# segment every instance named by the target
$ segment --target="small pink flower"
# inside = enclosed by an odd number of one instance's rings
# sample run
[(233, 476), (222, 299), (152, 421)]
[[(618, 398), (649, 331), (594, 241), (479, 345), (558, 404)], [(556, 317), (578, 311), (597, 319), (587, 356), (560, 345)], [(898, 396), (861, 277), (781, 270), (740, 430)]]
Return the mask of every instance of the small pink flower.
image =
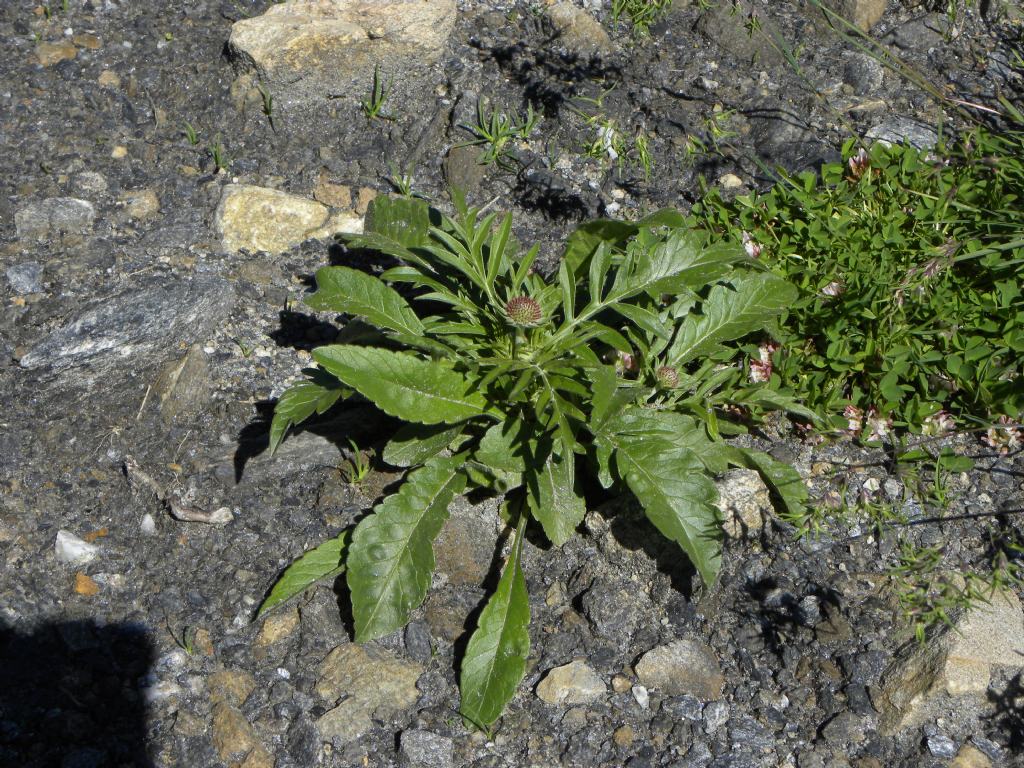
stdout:
[(638, 359), (632, 354), (618, 351), (615, 362), (616, 372), (620, 375), (630, 372), (635, 372), (638, 368)]
[(948, 411), (941, 410), (923, 419), (922, 430), (923, 434), (930, 436), (937, 436), (946, 434), (955, 430), (956, 424), (952, 415)]
[(1024, 442), (1024, 436), (1021, 425), (1014, 422), (1006, 415), (1001, 415), (994, 426), (989, 428), (981, 440), (988, 446), (996, 450), (1002, 455), (1006, 455), (1012, 451), (1019, 450)]
[(835, 280), (830, 282), (821, 289), (821, 294), (826, 297), (833, 298), (840, 296), (845, 290), (845, 285), (840, 280)]
[(861, 148), (856, 155), (850, 157), (848, 161), (848, 165), (851, 177), (855, 180), (859, 180), (870, 167), (870, 158), (864, 148)]
[(844, 408), (843, 414), (847, 421), (847, 431), (852, 433), (859, 434), (863, 428), (863, 410), (853, 405), (849, 405)]
[(877, 410), (873, 407), (868, 410), (866, 417), (868, 432), (867, 441), (880, 441), (889, 435), (892, 432), (893, 422), (891, 418), (884, 418), (878, 415)]
[(766, 363), (758, 361), (750, 361), (749, 379), (752, 383), (763, 383), (769, 381), (773, 370), (771, 362)]
[(752, 383), (763, 383), (769, 381), (773, 371), (772, 354), (779, 348), (777, 344), (768, 342), (760, 346), (758, 350), (758, 360), (751, 360), (749, 364), (749, 378)]
[(746, 231), (742, 231), (742, 243), (747, 254), (751, 259), (755, 259), (759, 258), (763, 250), (761, 245), (755, 241), (750, 233)]

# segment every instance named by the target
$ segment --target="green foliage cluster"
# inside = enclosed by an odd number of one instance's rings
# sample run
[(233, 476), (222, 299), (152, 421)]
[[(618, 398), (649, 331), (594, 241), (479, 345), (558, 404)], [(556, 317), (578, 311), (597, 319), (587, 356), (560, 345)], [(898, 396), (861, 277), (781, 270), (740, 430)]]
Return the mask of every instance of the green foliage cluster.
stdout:
[(640, 37), (648, 36), (651, 26), (655, 23), (670, 10), (673, 0), (612, 0), (611, 7), (611, 14), (613, 22), (617, 24), (623, 17), (628, 17), (632, 25), (634, 34)]
[(450, 501), (467, 488), (502, 496), (503, 518), (517, 530), (499, 582), (481, 615), (461, 663), (462, 715), (485, 729), (498, 718), (522, 679), (529, 650), (527, 589), (520, 556), (527, 524), (557, 547), (569, 540), (585, 515), (584, 474), (607, 489), (633, 495), (654, 527), (680, 547), (706, 584), (715, 580), (721, 562), (721, 523), (711, 476), (737, 464), (760, 472), (790, 515), (801, 511), (807, 491), (794, 469), (763, 454), (724, 443), (714, 406), (716, 395), (735, 374), (733, 340), (764, 329), (795, 297), (795, 289), (748, 258), (740, 245), (704, 245), (673, 211), (662, 211), (636, 223), (601, 220), (584, 225), (569, 238), (556, 277), (548, 282), (533, 267), (539, 248), (522, 251), (511, 235), (512, 217), (485, 216), (457, 199), (455, 219), (444, 217), (418, 199), (377, 197), (362, 235), (345, 237), (349, 246), (373, 251), (398, 261), (378, 277), (343, 266), (321, 268), (309, 307), (352, 317), (337, 343), (316, 349), (308, 380), (286, 391), (277, 404), (271, 430), (271, 448), (277, 448), (289, 428), (347, 396), (361, 398), (405, 423), (382, 451), (384, 463), (407, 470), (403, 485), (349, 531), (305, 555), (285, 572), (262, 608), (266, 611), (320, 577), (345, 572), (350, 591), (357, 642), (369, 641), (400, 629), (426, 596), (434, 566), (433, 543), (447, 519)]
[(942, 412), (984, 423), (1001, 413), (1016, 418), (1024, 404), (1024, 297), (1020, 291), (1024, 277), (1024, 134), (993, 135), (977, 129), (953, 143), (941, 143), (931, 152), (877, 143), (865, 152), (848, 141), (843, 150), (848, 162), (824, 165), (820, 173), (785, 177), (768, 192), (726, 200), (713, 191), (694, 210), (692, 222), (731, 242), (742, 243), (770, 269), (797, 285), (801, 292), (781, 323), (781, 346), (770, 359), (771, 385), (830, 415), (834, 427), (847, 428), (844, 407), (894, 420), (897, 426), (917, 427)]

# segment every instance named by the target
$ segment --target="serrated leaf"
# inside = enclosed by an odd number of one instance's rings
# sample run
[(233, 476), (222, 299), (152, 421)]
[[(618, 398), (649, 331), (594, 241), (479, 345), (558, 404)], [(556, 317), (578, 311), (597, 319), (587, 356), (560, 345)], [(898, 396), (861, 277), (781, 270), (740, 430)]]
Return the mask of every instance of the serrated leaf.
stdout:
[(466, 458), (464, 454), (451, 457), (437, 457), (409, 474), (399, 491), (377, 506), (373, 514), (363, 519), (355, 529), (347, 558), (347, 581), (351, 594), (356, 640), (363, 642), (386, 635), (407, 623), (411, 612), (421, 604), (426, 595), (434, 568), (433, 542), (448, 516), (448, 507), (453, 497), (465, 487), (465, 477), (458, 471)]
[(575, 491), (575, 456), (571, 451), (560, 457), (552, 451), (547, 456), (542, 466), (527, 475), (528, 500), (532, 515), (542, 526), (548, 539), (556, 546), (561, 546), (571, 537), (586, 514), (586, 503)]
[(383, 451), (382, 458), (389, 465), (400, 467), (409, 467), (418, 466), (447, 448), (464, 429), (461, 425), (451, 427), (441, 425), (405, 424), (396, 432)]
[(491, 468), (511, 473), (520, 473), (526, 470), (526, 453), (529, 449), (530, 438), (526, 425), (522, 419), (515, 419), (501, 422), (489, 428), (482, 437), (474, 454), (475, 460)]
[(805, 514), (808, 490), (806, 485), (796, 469), (787, 464), (780, 462), (763, 452), (732, 446), (732, 463), (757, 471), (773, 493), (782, 503), (788, 516), (797, 517)]
[(341, 266), (323, 267), (316, 272), (317, 291), (306, 299), (306, 304), (316, 310), (344, 313), (360, 317), (375, 326), (402, 334), (417, 337), (423, 334), (423, 324), (409, 305), (395, 290), (376, 277), (357, 270)]
[(282, 574), (258, 610), (257, 618), (310, 587), (319, 580), (339, 575), (345, 570), (344, 558), (349, 535), (349, 531), (344, 531), (336, 537), (305, 553), (293, 562)]
[(768, 274), (737, 276), (731, 287), (720, 285), (713, 287), (703, 306), (703, 315), (690, 315), (681, 325), (669, 353), (670, 364), (677, 366), (714, 351), (720, 343), (736, 339), (761, 328), (775, 315), (787, 308), (797, 296), (796, 289), (784, 280)]
[(728, 272), (732, 264), (742, 256), (742, 248), (716, 245), (705, 247), (694, 233), (677, 230), (652, 248), (635, 241), (627, 253), (627, 261), (616, 275), (611, 293), (620, 299), (643, 293), (656, 296), (663, 293), (674, 294), (694, 286), (702, 286), (712, 279)]
[(343, 345), (329, 345), (313, 350), (313, 357), (323, 368), (373, 402), (384, 412), (406, 421), (424, 424), (455, 423), (490, 412), (483, 394), (473, 389), (472, 383), (459, 373), (435, 361), (421, 359), (412, 355), (378, 348)]
[(522, 522), (517, 532), (515, 544), (495, 591), (481, 613), (476, 630), (470, 638), (461, 666), (460, 683), (461, 701), (460, 712), (466, 720), (480, 727), (488, 727), (497, 720), (513, 696), (524, 675), (530, 644), (528, 629), (530, 616), (527, 587), (520, 563), (523, 534)]
[(396, 242), (407, 248), (421, 247), (429, 242), (428, 233), (431, 223), (431, 213), (429, 205), (424, 200), (410, 197), (399, 197), (379, 196), (372, 200), (366, 214), (364, 227), (366, 233), (380, 235)]
[(275, 453), (283, 440), (287, 431), (292, 425), (300, 423), (314, 414), (322, 414), (332, 406), (345, 394), (345, 390), (336, 382), (332, 385), (328, 382), (322, 383), (327, 377), (321, 376), (319, 381), (309, 381), (294, 385), (284, 392), (276, 403), (269, 433), (269, 449), (271, 456)]
[(715, 581), (721, 564), (721, 541), (722, 533), (719, 512), (714, 505), (717, 493), (700, 460), (691, 450), (677, 447), (665, 439), (621, 440), (615, 451), (615, 459), (619, 473), (642, 506), (647, 517), (662, 534), (679, 545), (693, 563), (705, 584), (710, 585)]

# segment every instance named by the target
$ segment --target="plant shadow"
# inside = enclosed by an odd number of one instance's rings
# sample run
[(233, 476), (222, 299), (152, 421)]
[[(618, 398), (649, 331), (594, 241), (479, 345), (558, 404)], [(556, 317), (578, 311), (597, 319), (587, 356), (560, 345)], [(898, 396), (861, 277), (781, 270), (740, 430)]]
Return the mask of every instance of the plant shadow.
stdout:
[(0, 764), (25, 768), (61, 765), (126, 765), (155, 768), (146, 751), (146, 704), (144, 688), (156, 655), (147, 627), (135, 624), (103, 624), (89, 620), (46, 623), (26, 633), (0, 623)]

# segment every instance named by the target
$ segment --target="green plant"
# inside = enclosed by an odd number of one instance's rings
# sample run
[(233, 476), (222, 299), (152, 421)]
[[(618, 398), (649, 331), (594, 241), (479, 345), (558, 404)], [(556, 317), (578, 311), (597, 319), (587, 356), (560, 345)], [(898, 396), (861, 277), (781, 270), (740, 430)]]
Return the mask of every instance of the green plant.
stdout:
[(541, 121), (541, 116), (533, 110), (532, 105), (528, 105), (526, 115), (518, 119), (488, 107), (484, 99), (477, 102), (476, 124), (460, 126), (475, 136), (472, 141), (466, 142), (463, 146), (484, 145), (484, 150), (480, 156), (479, 162), (484, 165), (495, 163), (502, 167), (509, 167), (509, 143), (516, 139), (527, 141)]
[(350, 457), (341, 471), (343, 476), (348, 484), (353, 485), (358, 485), (362, 483), (369, 474), (371, 467), (369, 456), (363, 452), (355, 442), (350, 439), (349, 444), (351, 451)]
[(851, 141), (843, 148), (847, 163), (824, 165), (820, 178), (810, 173), (785, 178), (766, 194), (742, 196), (727, 202), (713, 192), (694, 208), (694, 222), (747, 247), (748, 253), (801, 288), (781, 327), (781, 347), (771, 353), (763, 372), (751, 367), (751, 374), (829, 414), (832, 427), (869, 440), (884, 438), (895, 426), (928, 430), (944, 419), (943, 430), (953, 429), (955, 419), (989, 423), (999, 413), (1015, 417), (1024, 405), (1024, 294), (1024, 222), (1018, 212), (1024, 189), (1024, 133), (995, 136), (978, 129), (927, 154), (912, 148), (877, 144), (859, 152)]
[(371, 206), (365, 234), (343, 237), (350, 246), (376, 251), (399, 261), (378, 277), (347, 267), (325, 267), (317, 272), (317, 291), (306, 300), (311, 308), (355, 317), (338, 343), (316, 349), (309, 380), (286, 391), (276, 405), (269, 444), (275, 450), (290, 427), (354, 394), (405, 423), (382, 451), (383, 462), (407, 470), (403, 485), (356, 525), (350, 540), (336, 539), (304, 556), (283, 575), (266, 602), (276, 604), (322, 576), (345, 570), (352, 601), (356, 641), (365, 642), (398, 630), (425, 598), (434, 566), (433, 541), (448, 517), (449, 502), (468, 487), (503, 497), (502, 516), (515, 531), (500, 581), (484, 608), (461, 663), (462, 714), (467, 721), (487, 729), (497, 720), (522, 678), (529, 649), (527, 592), (521, 560), (525, 527), (532, 524), (557, 547), (569, 539), (586, 514), (580, 474), (589, 474), (604, 488), (633, 494), (653, 526), (682, 549), (706, 584), (714, 581), (720, 565), (721, 526), (711, 475), (736, 464), (759, 470), (789, 511), (800, 509), (807, 491), (795, 470), (763, 454), (726, 444), (719, 435), (740, 429), (716, 413), (724, 384), (735, 375), (733, 340), (763, 328), (795, 297), (792, 287), (748, 260), (739, 246), (708, 245), (682, 227), (680, 214), (665, 210), (638, 222), (599, 220), (585, 224), (568, 239), (556, 280), (548, 282), (532, 268), (540, 247), (523, 252), (511, 236), (512, 216), (482, 215), (455, 195), (457, 217), (446, 218), (419, 199), (378, 197)]
[(629, 17), (635, 35), (643, 37), (649, 34), (650, 27), (669, 11), (673, 0), (612, 0), (611, 11), (612, 21), (617, 24), (624, 17)]
[(210, 155), (218, 172), (223, 172), (227, 170), (229, 166), (229, 161), (222, 145), (218, 139), (209, 148)]
[(370, 95), (361, 104), (362, 111), (368, 120), (372, 120), (377, 118), (391, 121), (395, 119), (393, 116), (383, 113), (383, 108), (387, 99), (391, 83), (385, 85), (380, 73), (379, 65), (375, 65), (372, 86)]
[(276, 131), (273, 115), (273, 97), (269, 90), (264, 87), (262, 83), (257, 83), (256, 87), (261, 96), (263, 113), (268, 119), (270, 126), (275, 133)]
[(198, 134), (194, 127), (187, 121), (184, 123), (183, 132), (186, 139), (191, 146), (197, 146), (199, 143), (199, 139)]

